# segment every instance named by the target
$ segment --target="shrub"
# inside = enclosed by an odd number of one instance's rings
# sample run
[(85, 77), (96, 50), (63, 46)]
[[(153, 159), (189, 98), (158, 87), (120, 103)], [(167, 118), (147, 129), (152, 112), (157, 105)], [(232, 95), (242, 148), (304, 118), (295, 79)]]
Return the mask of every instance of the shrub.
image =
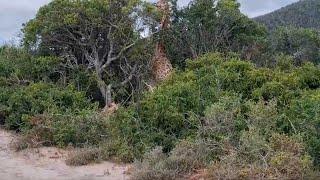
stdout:
[[(191, 122), (189, 118), (192, 113), (196, 113), (197, 114), (201, 112), (199, 92), (196, 81), (191, 79), (194, 79), (191, 74), (188, 81), (177, 81), (173, 84), (167, 84), (158, 88), (155, 92), (149, 94), (140, 102), (140, 106), (138, 110), (142, 122), (147, 124), (152, 127), (154, 127), (161, 131), (165, 134), (170, 134), (175, 135), (178, 137), (182, 136), (188, 133), (188, 130), (192, 130), (197, 122)], [(166, 149), (167, 146), (163, 144), (158, 145), (164, 145)]]
[(166, 161), (167, 159), (167, 155), (162, 152), (162, 148), (160, 147), (155, 147), (153, 150), (145, 154), (142, 162), (137, 162), (135, 163), (134, 172), (132, 175), (132, 179), (137, 180), (147, 180), (151, 179), (158, 180), (166, 179), (170, 180), (175, 178), (176, 174), (166, 167), (167, 163)]
[[(171, 80), (158, 87), (151, 93), (147, 93), (140, 103), (127, 112), (125, 108), (121, 110), (111, 119), (112, 128), (119, 129), (114, 131), (124, 138), (124, 142), (129, 144), (129, 146), (140, 147), (139, 150), (143, 150), (138, 154), (144, 154), (145, 149), (157, 146), (162, 146), (166, 152), (170, 151), (178, 140), (195, 134), (200, 122), (195, 118), (192, 117), (203, 112), (201, 100), (202, 101), (201, 97), (204, 92), (199, 91), (195, 75), (192, 73), (184, 73), (180, 75), (174, 75)], [(117, 128), (122, 126), (122, 129)]]
[(241, 112), (241, 99), (235, 95), (227, 95), (221, 97), (219, 101), (215, 103), (208, 107), (205, 111), (204, 122), (199, 131), (202, 137), (203, 138), (207, 138), (219, 141), (222, 140), (228, 139), (233, 142), (237, 142), (239, 138), (239, 133), (244, 127), (244, 123), (243, 118)]
[(281, 54), (280, 54), (276, 56), (276, 69), (282, 71), (291, 72), (294, 68), (294, 60), (292, 56)]
[(225, 63), (219, 68), (218, 72), (218, 76), (217, 78), (223, 90), (229, 91), (233, 91), (243, 95), (244, 98), (249, 97), (250, 97), (251, 92), (253, 87), (250, 81), (249, 76), (249, 72), (253, 70), (253, 64), (244, 61), (236, 60), (232, 60)]
[(174, 149), (170, 152), (168, 160), (169, 160), (169, 164), (168, 165), (170, 169), (176, 170), (177, 175), (178, 174), (188, 174), (192, 172), (197, 169), (203, 168), (213, 160), (215, 154), (214, 154), (212, 145), (215, 145), (199, 140), (183, 140), (177, 144)]
[(207, 174), (207, 178), (212, 179), (306, 179), (314, 178), (317, 176), (317, 172), (313, 171), (310, 158), (303, 149), (303, 145), (291, 138), (284, 135), (274, 134), (269, 142), (264, 138), (259, 135), (259, 131), (255, 128), (243, 133), (243, 140), (242, 138), (239, 152), (235, 149), (226, 155), (221, 157), (220, 161), (216, 161), (209, 169)]
[(300, 137), (289, 137), (285, 135), (275, 134), (270, 138), (270, 145), (274, 152), (270, 159), (270, 166), (276, 170), (275, 174), (279, 174), (281, 178), (290, 179), (304, 179), (313, 174), (312, 165), (312, 161), (310, 157), (306, 152), (303, 144), (299, 141)]
[(0, 77), (4, 77), (6, 78), (10, 76), (14, 71), (14, 69), (11, 65), (10, 62), (2, 57), (0, 57)]
[[(232, 86), (234, 83), (226, 83), (222, 73), (220, 73), (219, 68), (233, 76), (237, 76), (246, 81), (242, 76), (252, 68), (252, 64), (235, 60), (230, 62), (224, 62), (224, 58), (219, 54), (210, 54), (201, 58), (197, 61), (188, 62), (186, 71), (173, 73), (172, 77), (158, 87), (152, 92), (146, 93), (144, 97), (139, 104), (131, 108), (130, 113), (125, 113), (121, 110), (110, 120), (116, 124), (112, 127), (123, 127), (126, 131), (120, 129), (116, 131), (126, 137), (125, 143), (135, 147), (142, 147), (138, 143), (143, 144), (140, 154), (150, 147), (162, 146), (165, 152), (169, 152), (175, 145), (178, 140), (186, 138), (190, 136), (194, 136), (202, 123), (196, 117), (200, 117), (204, 115), (207, 106), (219, 100), (219, 97), (223, 95), (228, 90), (235, 90), (239, 87), (233, 87), (222, 89), (226, 86)], [(124, 118), (121, 114), (125, 114)]]
[[(285, 62), (289, 57), (282, 57), (275, 69), (257, 68), (251, 63), (239, 60), (236, 56), (223, 56), (218, 53), (210, 53), (196, 60), (188, 60), (185, 71), (175, 71), (170, 78), (160, 84), (151, 92), (146, 92), (137, 103), (122, 107), (115, 113), (107, 117), (97, 113), (97, 104), (92, 104), (86, 96), (95, 97), (96, 84), (93, 75), (86, 72), (80, 67), (71, 71), (66, 71), (70, 85), (66, 87), (57, 85), (58, 75), (54, 73), (59, 60), (52, 57), (36, 57), (28, 56), (24, 63), (21, 54), (8, 53), (0, 59), (0, 70), (7, 66), (11, 67), (0, 75), (0, 124), (4, 123), (9, 128), (24, 132), (24, 136), (15, 144), (16, 150), (43, 145), (54, 145), (65, 147), (70, 145), (84, 149), (70, 157), (66, 162), (70, 165), (80, 165), (111, 158), (116, 161), (131, 162), (136, 159), (133, 179), (169, 179), (186, 178), (199, 170), (208, 168), (208, 178), (219, 179), (298, 179), (310, 177), (314, 174), (312, 163), (319, 166), (320, 138), (320, 122), (319, 67), (307, 63), (301, 67), (292, 67), (290, 62)], [(123, 95), (121, 87), (115, 98)], [(17, 59), (15, 63), (9, 62), (11, 57)], [(27, 68), (32, 64), (38, 64), (34, 67)]]
[(266, 101), (268, 101), (274, 98), (280, 97), (284, 94), (286, 93), (285, 88), (286, 87), (279, 82), (272, 81), (274, 82), (268, 82), (264, 84), (261, 88), (255, 90), (254, 94), (257, 99), (260, 97), (261, 97)]
[(14, 141), (13, 140), (10, 144), (10, 147), (17, 152), (20, 151), (21, 151), (28, 148), (37, 148), (42, 145), (40, 144), (42, 143), (38, 143), (40, 142), (34, 139), (36, 137), (32, 137), (24, 135), (25, 136), (22, 136), (18, 138)]
[(126, 108), (121, 107), (118, 111), (109, 118), (108, 123), (108, 129), (110, 132), (110, 137), (111, 141), (106, 144), (110, 154), (126, 162), (132, 162), (136, 156), (136, 158), (141, 158), (149, 144), (147, 144), (147, 140), (151, 134), (146, 136), (148, 128), (143, 125), (139, 118), (136, 118), (136, 112), (134, 107), (130, 107)]
[(16, 59), (14, 61), (14, 65), (15, 69), (14, 74), (16, 76), (20, 79), (24, 79), (32, 82), (45, 81), (51, 82), (49, 81), (55, 81), (60, 78), (60, 74), (57, 73), (58, 68), (60, 61), (60, 59), (56, 57), (30, 57), (32, 58), (28, 58)]
[(28, 86), (19, 88), (14, 92), (10, 94), (8, 100), (1, 102), (8, 108), (8, 115), (6, 119), (6, 126), (11, 129), (19, 129), (19, 130), (30, 127), (30, 122), (28, 122), (32, 116), (39, 114), (48, 113), (61, 113), (69, 111), (74, 111), (78, 109), (92, 108), (94, 107), (84, 95), (83, 93), (76, 91), (71, 87), (65, 89), (57, 87), (52, 84), (42, 83), (36, 83)]
[(249, 101), (245, 103), (247, 110), (245, 113), (246, 119), (246, 125), (249, 127), (256, 127), (261, 128), (260, 131), (261, 135), (268, 137), (269, 136), (278, 129), (277, 124), (280, 118), (279, 117), (277, 102), (278, 101), (274, 99), (269, 101), (260, 100), (257, 102)]
[(27, 131), (27, 135), (34, 137), (39, 137), (38, 141), (43, 142), (47, 142), (47, 145), (57, 145), (61, 147), (65, 147), (71, 145), (78, 147), (97, 146), (106, 141), (109, 135), (109, 131), (107, 128), (107, 119), (102, 116), (91, 110), (83, 110), (75, 114), (71, 113), (57, 114), (46, 114), (39, 116), (35, 116), (29, 119), (33, 121), (32, 125), (32, 129)]
[(177, 179), (185, 177), (191, 174), (196, 170), (205, 167), (210, 161), (212, 156), (212, 151), (211, 147), (207, 144), (201, 141), (190, 141), (184, 140), (179, 142), (175, 148), (171, 151), (169, 155), (164, 154), (161, 147), (156, 147), (151, 151), (145, 154), (143, 161), (139, 161), (135, 162), (133, 177), (133, 179), (141, 180), (146, 179)]
[(60, 75), (56, 72), (61, 62), (59, 58), (51, 56), (41, 57), (33, 56), (24, 50), (20, 48), (10, 47), (5, 47), (3, 51), (0, 52), (0, 77), (7, 77), (5, 78), (13, 77), (17, 81), (23, 80), (30, 82), (37, 82), (43, 80), (50, 81), (58, 79)]
[(78, 166), (87, 165), (91, 163), (96, 163), (101, 161), (104, 159), (106, 159), (106, 157), (104, 157), (103, 151), (100, 149), (88, 148), (90, 149), (82, 149), (77, 151), (73, 154), (67, 158), (66, 163), (67, 165), (72, 166)]
[(320, 115), (319, 117), (320, 111), (320, 90), (315, 91), (305, 91), (301, 98), (295, 99), (286, 110), (284, 114), (283, 119), (282, 129), (286, 132), (293, 134), (301, 134), (303, 137), (307, 145), (307, 149), (311, 156), (313, 157), (315, 165), (320, 166)]
[[(239, 161), (243, 163), (262, 165), (263, 165), (264, 161), (264, 159), (271, 151), (268, 144), (267, 139), (267, 138), (262, 135), (259, 128), (255, 127), (250, 127), (249, 130), (245, 131), (242, 132), (239, 143), (240, 143), (238, 152)], [(263, 127), (260, 128), (263, 129)]]
[(299, 79), (299, 83), (300, 83), (302, 88), (315, 89), (320, 88), (320, 68), (317, 67), (310, 63), (306, 63), (306, 64), (299, 68), (298, 68), (297, 72)]
[[(196, 60), (188, 61), (184, 72), (177, 71), (166, 81), (155, 88), (153, 92), (147, 92), (139, 103), (120, 110), (109, 120), (109, 127), (112, 131), (118, 149), (113, 149), (115, 155), (119, 149), (131, 157), (127, 159), (140, 158), (149, 149), (160, 145), (166, 153), (170, 152), (181, 139), (201, 137), (207, 141), (215, 141), (222, 142), (232, 140), (231, 145), (238, 144), (242, 131), (252, 128), (259, 128), (259, 137), (268, 138), (275, 132), (282, 132), (289, 133), (285, 110), (294, 100), (300, 101), (303, 96), (303, 92), (307, 89), (313, 90), (307, 82), (316, 82), (316, 75), (308, 78), (313, 80), (300, 80), (308, 77), (302, 73), (309, 70), (314, 73), (318, 71), (316, 66), (308, 64), (300, 68), (292, 67), (288, 69), (278, 68), (274, 69), (260, 68), (255, 68), (253, 64), (239, 60), (235, 57), (229, 58), (217, 53), (210, 53)], [(312, 123), (312, 127), (317, 126)], [(126, 153), (131, 151), (134, 153)]]

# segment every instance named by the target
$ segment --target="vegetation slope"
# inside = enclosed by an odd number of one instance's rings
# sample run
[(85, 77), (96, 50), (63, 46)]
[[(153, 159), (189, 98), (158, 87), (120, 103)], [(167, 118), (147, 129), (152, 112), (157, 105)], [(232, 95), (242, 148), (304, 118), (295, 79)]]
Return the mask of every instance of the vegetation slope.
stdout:
[(265, 25), (270, 30), (274, 30), (278, 27), (283, 26), (290, 26), (306, 28), (320, 29), (320, 25), (319, 21), (320, 15), (320, 2), (317, 0), (301, 0), (297, 2), (270, 13), (265, 15), (264, 15), (254, 18), (254, 20)]

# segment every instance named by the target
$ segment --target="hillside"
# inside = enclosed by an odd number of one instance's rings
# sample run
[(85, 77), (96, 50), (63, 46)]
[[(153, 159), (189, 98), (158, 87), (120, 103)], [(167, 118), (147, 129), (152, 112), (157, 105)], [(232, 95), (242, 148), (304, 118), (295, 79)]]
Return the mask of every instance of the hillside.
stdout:
[(255, 20), (261, 23), (266, 25), (269, 30), (273, 30), (277, 27), (282, 26), (290, 26), (308, 28), (313, 28), (320, 29), (320, 1), (318, 0), (302, 0), (300, 1), (287, 6), (268, 14), (261, 16), (255, 18)]

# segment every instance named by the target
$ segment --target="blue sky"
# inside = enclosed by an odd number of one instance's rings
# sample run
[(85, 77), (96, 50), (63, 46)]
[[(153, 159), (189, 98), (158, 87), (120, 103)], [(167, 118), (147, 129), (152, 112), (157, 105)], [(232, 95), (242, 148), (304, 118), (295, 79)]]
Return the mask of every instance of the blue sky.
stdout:
[[(26, 22), (30, 19), (34, 17), (39, 7), (51, 1), (49, 0), (0, 0), (0, 44), (11, 41), (13, 42), (17, 40), (19, 35), (22, 23)], [(241, 11), (250, 17), (255, 17), (272, 11), (280, 8), (284, 6), (298, 1), (299, 0), (238, 0), (241, 4)], [(180, 5), (186, 5), (191, 0), (179, 0)], [(156, 1), (152, 0), (150, 1)]]

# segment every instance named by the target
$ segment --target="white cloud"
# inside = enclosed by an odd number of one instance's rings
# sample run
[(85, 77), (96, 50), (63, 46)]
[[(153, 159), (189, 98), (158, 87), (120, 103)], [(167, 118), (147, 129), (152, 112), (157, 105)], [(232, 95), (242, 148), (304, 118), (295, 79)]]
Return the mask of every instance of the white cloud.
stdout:
[(51, 0), (0, 0), (0, 43), (11, 41), (17, 38), (23, 23), (27, 22), (29, 19), (33, 18), (39, 8), (40, 7), (45, 4), (49, 2)]

